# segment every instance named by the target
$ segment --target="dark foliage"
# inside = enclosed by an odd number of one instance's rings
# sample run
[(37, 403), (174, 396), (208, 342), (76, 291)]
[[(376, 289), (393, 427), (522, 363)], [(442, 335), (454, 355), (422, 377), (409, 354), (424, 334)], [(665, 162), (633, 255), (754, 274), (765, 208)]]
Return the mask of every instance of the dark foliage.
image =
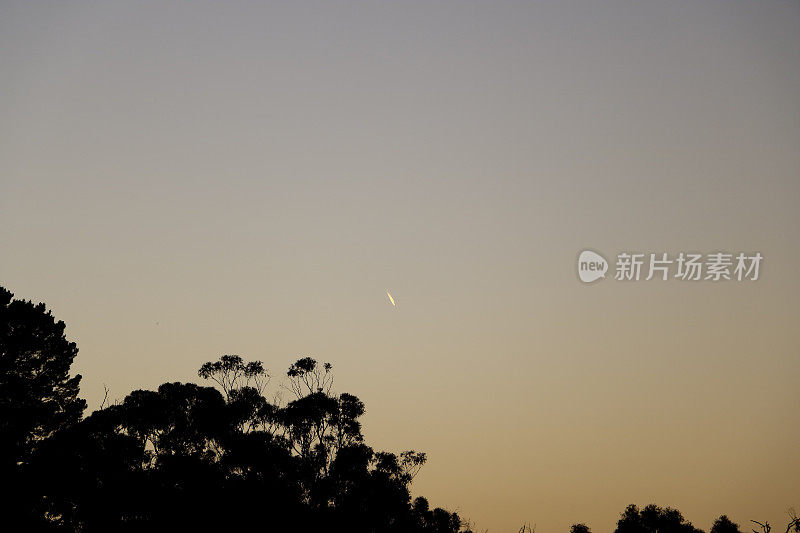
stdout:
[(14, 300), (12, 293), (0, 286), (0, 477), (5, 487), (13, 488), (0, 502), (0, 514), (8, 519), (12, 517), (24, 525), (36, 522), (36, 515), (27, 503), (37, 494), (28, 480), (32, 457), (56, 432), (69, 427), (80, 419), (85, 408), (85, 402), (77, 397), (81, 376), (69, 376), (69, 370), (78, 350), (75, 344), (67, 341), (64, 334), (65, 323), (55, 320), (43, 304), (34, 305), (31, 301)]
[(69, 369), (78, 351), (76, 345), (67, 341), (64, 334), (65, 324), (55, 320), (43, 304), (34, 305), (31, 301), (13, 300), (13, 294), (0, 286), (0, 457), (4, 468), (26, 463), (36, 446), (59, 429), (78, 421), (85, 408), (85, 402), (77, 397), (81, 376), (70, 377)]
[(739, 527), (739, 525), (731, 521), (725, 514), (716, 519), (711, 528), (710, 533), (742, 533)]
[(332, 394), (332, 366), (306, 356), (290, 366), (285, 377), (294, 398), (285, 405), (268, 401), (263, 391), (270, 378), (260, 362), (244, 362), (240, 356), (228, 355), (200, 367), (199, 376), (212, 381), (222, 390), (188, 383), (165, 383), (155, 391), (135, 390), (119, 404), (107, 406), (82, 419), (85, 403), (77, 397), (80, 376), (70, 377), (68, 372), (78, 349), (64, 338), (64, 322), (56, 322), (42, 304), (13, 300), (10, 292), (0, 289), (0, 415), (3, 477), (17, 487), (14, 496), (5, 500), (3, 518), (8, 531), (53, 531), (64, 532), (243, 531), (457, 532), (465, 530), (457, 514), (430, 508), (422, 497), (411, 502), (410, 485), (426, 456), (413, 450), (397, 454), (375, 451), (364, 443), (360, 420), (366, 406), (353, 394)]
[(664, 508), (652, 504), (640, 509), (634, 505), (629, 505), (622, 514), (614, 533), (702, 533), (702, 531), (694, 527), (690, 522), (686, 522), (680, 511), (668, 507)]
[(585, 524), (581, 523), (575, 523), (577, 524), (573, 524), (570, 528), (570, 533), (591, 533), (591, 529)]
[[(78, 397), (80, 377), (68, 374), (78, 349), (64, 337), (65, 324), (54, 319), (44, 305), (14, 299), (12, 294), (0, 286), (0, 478), (9, 492), (0, 502), (1, 531), (85, 533), (104, 532), (219, 531), (278, 532), (345, 531), (355, 533), (453, 533), (470, 531), (456, 513), (430, 507), (426, 498), (411, 499), (410, 484), (427, 459), (424, 453), (407, 450), (398, 454), (374, 450), (365, 443), (360, 418), (366, 413), (364, 403), (351, 393), (334, 394), (332, 365), (303, 357), (287, 368), (284, 388), (291, 393), (292, 401), (268, 400), (264, 393), (270, 377), (260, 362), (246, 362), (238, 355), (225, 355), (200, 367), (199, 376), (216, 384), (220, 389), (188, 383), (165, 383), (156, 390), (134, 390), (120, 403), (107, 406), (82, 419), (85, 402)], [(674, 509), (649, 505), (641, 509), (630, 504), (621, 515), (614, 533), (702, 533)], [(715, 521), (709, 533), (743, 533), (725, 514)], [(792, 512), (785, 533), (800, 533), (800, 519)], [(569, 533), (592, 533), (586, 524), (573, 524)], [(753, 521), (765, 533), (771, 532), (770, 524)]]

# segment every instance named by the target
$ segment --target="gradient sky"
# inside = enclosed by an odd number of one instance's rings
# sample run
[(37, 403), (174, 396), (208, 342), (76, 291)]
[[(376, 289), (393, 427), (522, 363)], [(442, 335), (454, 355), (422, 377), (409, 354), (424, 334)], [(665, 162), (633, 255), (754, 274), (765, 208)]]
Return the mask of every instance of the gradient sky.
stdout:
[[(197, 381), (196, 368), (226, 352), (262, 360), (277, 378), (300, 355), (334, 363), (337, 387), (366, 401), (366, 440), (378, 449), (423, 449), (430, 458), (412, 488), (494, 533), (516, 531), (523, 522), (536, 524), (538, 533), (565, 533), (572, 522), (585, 521), (598, 533), (611, 531), (626, 503), (671, 505), (704, 530), (723, 512), (744, 526), (749, 519), (768, 519), (781, 529), (787, 507), (800, 507), (800, 247), (800, 5), (797, 1), (307, 2), (1, 2), (0, 9), (0, 282), (21, 298), (47, 302), (81, 350), (73, 369), (83, 374), (82, 394), (95, 409), (107, 384), (114, 398), (173, 379)], [(759, 281), (746, 283), (614, 282), (580, 284), (574, 259), (586, 247), (602, 252), (759, 251), (765, 256)], [(394, 310), (384, 292), (388, 287), (399, 304)]]

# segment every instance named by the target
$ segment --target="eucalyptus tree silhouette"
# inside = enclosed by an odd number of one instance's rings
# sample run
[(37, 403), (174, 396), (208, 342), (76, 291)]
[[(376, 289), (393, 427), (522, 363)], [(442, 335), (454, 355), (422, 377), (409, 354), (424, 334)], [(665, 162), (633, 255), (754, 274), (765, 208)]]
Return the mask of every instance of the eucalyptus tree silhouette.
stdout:
[(249, 387), (253, 388), (260, 394), (269, 381), (270, 377), (260, 361), (245, 363), (239, 355), (223, 355), (218, 361), (205, 363), (198, 371), (198, 375), (204, 379), (210, 379), (218, 384), (227, 398), (233, 390)]
[[(288, 367), (285, 388), (292, 392), (294, 398), (285, 405), (271, 403), (257, 390), (243, 383), (238, 387), (226, 387), (227, 403), (232, 423), (228, 424), (234, 435), (231, 440), (242, 442), (248, 438), (267, 442), (284, 453), (283, 464), (291, 473), (290, 477), (307, 520), (335, 530), (362, 531), (460, 531), (461, 521), (457, 514), (438, 509), (422, 511), (411, 502), (410, 487), (414, 477), (426, 460), (425, 454), (411, 450), (399, 453), (377, 452), (365, 444), (359, 419), (365, 412), (365, 405), (356, 396), (348, 393), (336, 394), (332, 392), (333, 368), (330, 363), (319, 363), (311, 357), (303, 357)], [(225, 359), (205, 364), (200, 369), (200, 376), (209, 375), (208, 369), (225, 368)], [(240, 359), (235, 361), (236, 366), (248, 366)], [(223, 458), (231, 448), (228, 443)]]

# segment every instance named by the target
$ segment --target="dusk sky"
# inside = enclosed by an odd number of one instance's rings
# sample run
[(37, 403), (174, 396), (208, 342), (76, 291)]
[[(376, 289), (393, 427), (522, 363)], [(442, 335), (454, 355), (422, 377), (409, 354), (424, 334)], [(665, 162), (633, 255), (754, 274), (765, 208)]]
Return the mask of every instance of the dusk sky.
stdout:
[[(195, 381), (200, 364), (230, 353), (265, 362), (276, 391), (289, 364), (305, 354), (334, 364), (337, 391), (357, 394), (365, 403), (364, 435), (375, 449), (426, 451), (429, 459), (412, 490), (474, 522), (476, 531), (515, 532), (527, 521), (540, 533), (567, 533), (570, 523), (585, 522), (597, 533), (610, 532), (627, 503), (670, 505), (703, 530), (723, 512), (748, 529), (749, 519), (768, 519), (780, 529), (789, 506), (800, 508), (800, 246), (800, 2), (794, 1), (302, 2), (0, 2), (0, 283), (21, 298), (47, 302), (81, 350), (72, 369), (83, 375), (81, 395), (96, 410), (107, 386), (113, 399), (169, 381)], [(619, 252), (760, 252), (764, 257), (758, 281), (617, 281), (610, 278), (585, 285), (576, 276), (576, 258), (583, 249), (597, 250), (613, 263)]]

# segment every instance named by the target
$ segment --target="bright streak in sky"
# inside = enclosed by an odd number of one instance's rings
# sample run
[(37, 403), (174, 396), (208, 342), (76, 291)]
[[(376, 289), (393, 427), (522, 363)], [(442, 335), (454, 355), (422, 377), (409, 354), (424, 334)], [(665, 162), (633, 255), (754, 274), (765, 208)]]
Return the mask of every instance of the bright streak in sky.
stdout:
[(395, 301), (390, 293), (387, 288), (386, 293), (392, 305), (396, 308), (397, 306), (395, 302)]

